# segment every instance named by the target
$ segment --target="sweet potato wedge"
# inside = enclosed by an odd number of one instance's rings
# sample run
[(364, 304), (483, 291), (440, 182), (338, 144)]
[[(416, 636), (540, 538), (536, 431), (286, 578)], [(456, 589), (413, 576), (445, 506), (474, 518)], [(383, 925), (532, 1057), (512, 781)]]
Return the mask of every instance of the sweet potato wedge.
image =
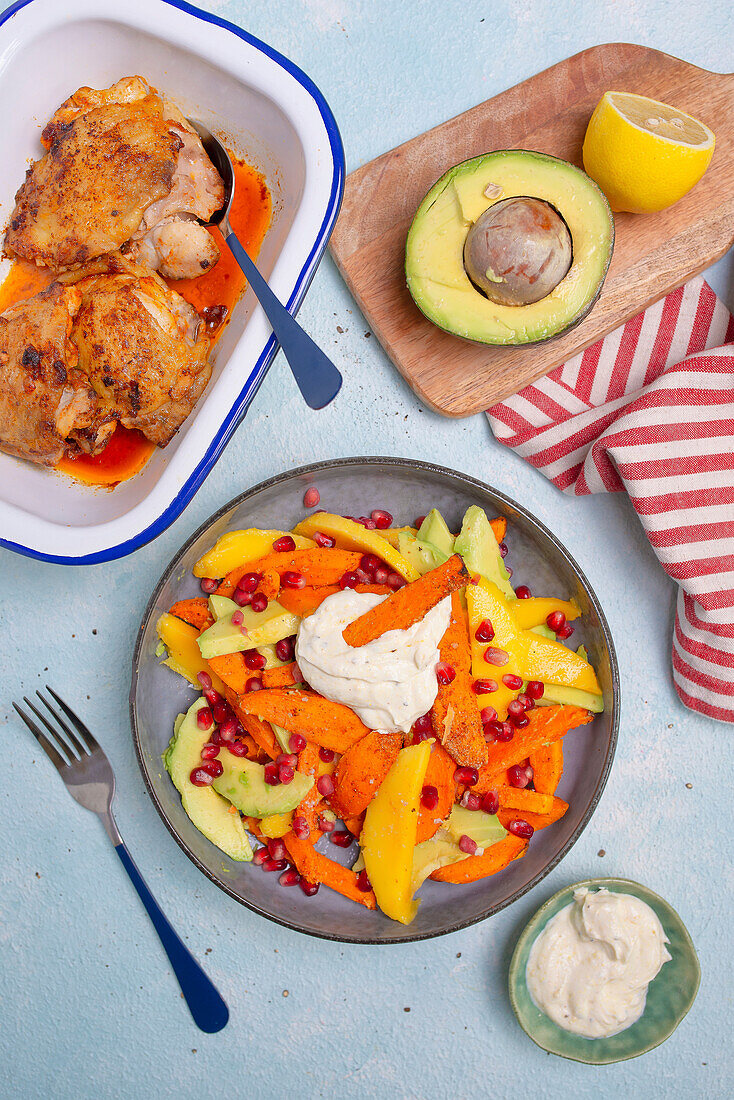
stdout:
[(211, 658), (209, 664), (226, 686), (238, 696), (245, 694), (247, 681), (256, 674), (244, 665), (244, 658), (242, 653), (233, 653)]
[(553, 804), (547, 813), (537, 813), (530, 809), (506, 808), (500, 808), (497, 815), (502, 825), (508, 829), (511, 821), (518, 819), (526, 821), (537, 831), (553, 824), (564, 816), (568, 809), (568, 803), (559, 798), (553, 798)]
[(331, 702), (311, 691), (282, 688), (273, 688), (247, 694), (238, 700), (238, 715), (253, 714), (268, 722), (273, 722), (291, 732), (301, 733), (305, 738), (319, 746), (343, 753), (369, 731), (352, 710), (342, 704)]
[(555, 794), (563, 772), (563, 742), (559, 740), (539, 749), (529, 757), (529, 762), (534, 772), (534, 785), (536, 791), (547, 794)]
[(349, 624), (342, 633), (346, 643), (355, 648), (365, 645), (391, 630), (407, 629), (420, 620), (443, 599), (469, 582), (469, 575), (460, 556), (454, 553), (446, 562), (392, 594), (378, 605)]
[(289, 855), (299, 873), (309, 882), (326, 885), (354, 901), (372, 910), (377, 907), (373, 891), (363, 892), (357, 887), (357, 875), (351, 870), (333, 861), (315, 850), (309, 840), (300, 840), (292, 832), (283, 839)]
[(441, 660), (455, 669), (455, 677), (451, 683), (439, 685), (438, 692), (430, 713), (434, 733), (453, 760), (458, 764), (480, 768), (487, 761), (488, 755), (476, 694), (472, 691), (471, 654), (468, 630), (459, 594), (456, 590), (451, 597), (451, 617), (449, 626), (440, 644)]
[(481, 856), (470, 856), (466, 859), (438, 869), (429, 876), (434, 880), (458, 884), (473, 882), (496, 873), (503, 869), (512, 861), (524, 855), (528, 842), (509, 834), (504, 838), (487, 848)]
[[(327, 597), (340, 591), (338, 585), (326, 585), (326, 586), (297, 589), (281, 589), (278, 601), (285, 609), (304, 618), (314, 612)], [(392, 589), (385, 585), (357, 585), (354, 590), (360, 593), (366, 592), (387, 595), (392, 594)]]
[(263, 669), (260, 675), (263, 685), (265, 689), (285, 687), (292, 686), (303, 681), (295, 679), (294, 672), (296, 665), (292, 663), (269, 669)]
[(439, 801), (435, 808), (430, 810), (421, 804), (419, 813), (416, 844), (432, 838), (451, 811), (455, 797), (456, 788), (454, 777), (456, 766), (454, 761), (440, 744), (434, 744), (424, 780), (424, 787), (433, 786), (438, 790)]
[(499, 517), (488, 521), (498, 544), (504, 540), (507, 528), (507, 521), (505, 517)]
[(402, 744), (402, 735), (370, 731), (349, 748), (341, 758), (334, 774), (335, 791), (329, 798), (330, 805), (340, 817), (345, 818), (361, 814), (368, 806), (396, 759)]
[(483, 794), (505, 782), (504, 778), (507, 768), (522, 762), (539, 749), (563, 738), (570, 730), (593, 720), (593, 714), (583, 708), (567, 705), (549, 707), (538, 707), (528, 712), (529, 724), (524, 729), (516, 730), (513, 739), (508, 742), (496, 742), (489, 746), (488, 759), (479, 772), (479, 782), (471, 789), (478, 794)]
[(176, 602), (170, 609), (171, 614), (200, 630), (204, 629), (211, 625), (214, 620), (209, 610), (207, 597), (196, 597)]
[[(310, 829), (310, 840), (313, 845), (318, 838), (317, 819), (319, 806), (324, 801), (315, 783), (299, 805), (296, 814), (305, 817)], [(317, 779), (319, 774), (319, 759), (318, 750), (314, 744), (307, 743), (305, 747), (298, 755), (298, 761), (297, 770), (305, 774), (310, 775)]]

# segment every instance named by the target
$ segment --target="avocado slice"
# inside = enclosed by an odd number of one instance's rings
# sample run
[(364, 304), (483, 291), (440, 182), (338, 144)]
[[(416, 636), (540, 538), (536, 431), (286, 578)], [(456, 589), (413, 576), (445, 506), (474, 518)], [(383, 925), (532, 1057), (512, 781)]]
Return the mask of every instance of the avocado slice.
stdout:
[(198, 787), (190, 781), (190, 772), (201, 763), (201, 749), (209, 738), (209, 732), (198, 729), (196, 718), (197, 711), (208, 704), (201, 698), (196, 700), (185, 715), (179, 715), (174, 726), (174, 735), (164, 756), (164, 764), (181, 796), (184, 810), (197, 829), (209, 840), (227, 855), (238, 861), (250, 861), (254, 856), (240, 815), (230, 812), (230, 803), (210, 786)]
[(457, 844), (462, 835), (466, 835), (476, 842), (480, 848), (485, 849), (500, 840), (506, 835), (506, 831), (499, 821), (496, 815), (490, 815), (481, 810), (471, 810), (456, 804), (452, 809), (444, 827)]
[[(544, 684), (544, 695), (538, 701), (538, 705), (552, 705), (556, 704), (573, 705), (584, 708), (594, 713), (602, 713), (604, 709), (603, 695), (585, 691), (581, 689), (551, 684)], [(532, 632), (550, 640), (556, 640), (556, 634), (543, 624), (532, 628)], [(584, 646), (580, 646), (577, 653), (588, 661), (588, 656)]]
[(209, 610), (216, 621), (229, 615), (238, 609), (237, 603), (229, 598), (214, 594), (208, 598)]
[(401, 532), (398, 537), (398, 548), (401, 555), (414, 566), (421, 576), (440, 565), (447, 560), (450, 555), (446, 554), (435, 545), (428, 541), (424, 541), (406, 532)]
[(515, 600), (515, 596), (497, 541), (484, 511), (477, 506), (470, 506), (465, 513), (461, 530), (454, 543), (454, 552), (460, 554), (469, 572), (479, 574), (496, 585), (505, 597)]
[(434, 870), (462, 860), (467, 858), (467, 854), (461, 851), (456, 840), (452, 839), (445, 830), (441, 829), (431, 838), (416, 845), (414, 849), (411, 877), (411, 894), (415, 893)]
[(427, 514), (417, 533), (417, 537), (420, 541), (429, 543), (440, 550), (447, 559), (453, 554), (454, 537), (451, 533), (441, 513), (435, 509), (431, 509)]
[(239, 758), (225, 751), (219, 757), (223, 767), (223, 774), (215, 779), (212, 785), (216, 791), (234, 805), (244, 815), (260, 818), (276, 814), (287, 813), (296, 808), (314, 784), (313, 777), (296, 772), (291, 783), (272, 786), (265, 783), (263, 766), (245, 758)]
[[(600, 293), (611, 258), (614, 242), (614, 223), (609, 204), (600, 189), (580, 168), (546, 154), (524, 150), (503, 150), (479, 156), (455, 165), (439, 179), (421, 202), (408, 233), (405, 262), (408, 289), (421, 312), (438, 327), (466, 339), (494, 345), (520, 345), (538, 343), (568, 330), (586, 316)], [(472, 226), (494, 205), (514, 198), (542, 200), (561, 217), (571, 237), (571, 267), (555, 286), (537, 301), (526, 304), (500, 304), (491, 300), (470, 280), (464, 265), (464, 246)], [(522, 235), (518, 227), (517, 240), (507, 247), (505, 267), (485, 273), (494, 282), (503, 282), (505, 274), (533, 262), (535, 241)]]
[[(263, 644), (273, 643), (296, 633), (301, 618), (289, 612), (276, 601), (271, 601), (263, 612), (255, 612), (248, 606), (236, 609), (244, 614), (241, 626), (233, 624), (231, 613), (219, 619), (198, 637), (199, 650), (205, 659), (255, 648)], [(247, 634), (242, 634), (242, 627), (246, 628)]]

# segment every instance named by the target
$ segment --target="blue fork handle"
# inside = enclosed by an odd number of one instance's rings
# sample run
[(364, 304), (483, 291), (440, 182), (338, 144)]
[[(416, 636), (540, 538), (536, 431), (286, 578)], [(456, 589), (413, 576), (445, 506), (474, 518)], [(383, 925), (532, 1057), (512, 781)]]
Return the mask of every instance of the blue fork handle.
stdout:
[(226, 242), (258, 299), (282, 348), (301, 393), (308, 405), (313, 409), (321, 409), (332, 401), (342, 385), (342, 376), (335, 366), (279, 301), (233, 232), (228, 232)]
[(150, 917), (172, 966), (194, 1021), (201, 1030), (208, 1033), (218, 1032), (225, 1027), (229, 1018), (229, 1011), (222, 997), (176, 933), (159, 907), (124, 844), (115, 844), (115, 849)]

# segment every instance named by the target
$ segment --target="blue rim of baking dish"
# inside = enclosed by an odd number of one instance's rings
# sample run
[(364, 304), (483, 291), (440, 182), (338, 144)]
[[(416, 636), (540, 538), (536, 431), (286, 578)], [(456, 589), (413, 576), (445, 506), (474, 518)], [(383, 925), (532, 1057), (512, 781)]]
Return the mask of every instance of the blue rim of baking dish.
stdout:
[[(177, 494), (155, 521), (136, 535), (116, 545), (87, 555), (75, 556), (60, 556), (43, 552), (0, 537), (0, 546), (31, 558), (56, 564), (75, 565), (99, 564), (119, 559), (134, 552), (159, 536), (178, 518), (190, 502), (218, 460), (249, 408), (279, 347), (275, 336), (271, 335), (243, 387), (218, 429), (205, 454)], [(314, 243), (299, 274), (293, 291), (285, 305), (294, 316), (303, 300), (325, 250), (341, 206), (344, 188), (345, 159), (342, 141), (334, 116), (323, 95), (311, 79), (296, 65), (277, 51), (243, 29), (228, 21), (181, 0), (160, 0), (166, 4), (194, 17), (229, 31), (263, 53), (291, 75), (314, 100), (326, 129), (332, 156), (333, 170), (330, 194), (326, 211)], [(0, 15), (0, 27), (17, 12), (31, 4), (34, 0), (17, 0)]]

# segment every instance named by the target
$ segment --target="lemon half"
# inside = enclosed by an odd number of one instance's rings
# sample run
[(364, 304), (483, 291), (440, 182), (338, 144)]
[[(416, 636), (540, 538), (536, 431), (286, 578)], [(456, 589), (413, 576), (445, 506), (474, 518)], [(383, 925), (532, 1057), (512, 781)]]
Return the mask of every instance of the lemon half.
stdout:
[(665, 209), (683, 197), (704, 175), (714, 152), (715, 135), (704, 123), (667, 104), (636, 94), (612, 91), (604, 94), (594, 111), (586, 132), (583, 148), (584, 169), (606, 195), (614, 211), (647, 212)]

